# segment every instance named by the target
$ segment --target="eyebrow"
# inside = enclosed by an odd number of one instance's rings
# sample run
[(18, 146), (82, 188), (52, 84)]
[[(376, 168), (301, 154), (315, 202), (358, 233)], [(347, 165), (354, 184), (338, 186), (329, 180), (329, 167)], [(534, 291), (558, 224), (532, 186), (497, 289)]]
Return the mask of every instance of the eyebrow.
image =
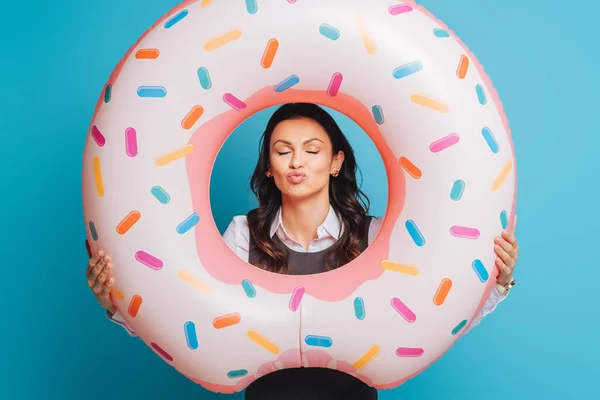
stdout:
[[(273, 143), (273, 147), (274, 146), (279, 142), (281, 142), (288, 145), (291, 145), (292, 143), (288, 141), (281, 139), (280, 139)], [(318, 141), (322, 143), (324, 143), (324, 142), (317, 138), (314, 138), (303, 141), (305, 142), (302, 143), (305, 144), (309, 143), (313, 141)]]

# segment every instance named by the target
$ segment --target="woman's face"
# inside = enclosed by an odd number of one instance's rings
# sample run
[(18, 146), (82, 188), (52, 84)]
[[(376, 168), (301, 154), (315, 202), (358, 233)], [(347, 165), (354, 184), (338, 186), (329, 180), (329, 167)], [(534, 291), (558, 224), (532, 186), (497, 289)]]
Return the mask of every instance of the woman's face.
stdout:
[(298, 197), (307, 197), (324, 191), (328, 192), (328, 187), (330, 176), (335, 170), (340, 171), (344, 155), (341, 151), (333, 158), (332, 143), (323, 127), (311, 118), (299, 117), (299, 118), (284, 120), (275, 127), (270, 139), (270, 163), (269, 172), (283, 196)]

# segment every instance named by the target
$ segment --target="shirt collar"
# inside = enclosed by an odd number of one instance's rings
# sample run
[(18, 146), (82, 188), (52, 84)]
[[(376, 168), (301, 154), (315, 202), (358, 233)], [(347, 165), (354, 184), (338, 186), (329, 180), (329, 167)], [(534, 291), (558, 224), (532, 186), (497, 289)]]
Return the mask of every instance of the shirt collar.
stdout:
[[(317, 238), (320, 239), (329, 236), (337, 240), (341, 234), (343, 229), (337, 214), (331, 205), (330, 206), (328, 213), (323, 223), (317, 228)], [(270, 235), (272, 238), (278, 232), (286, 238), (291, 240), (290, 236), (287, 233), (283, 225), (281, 207), (279, 207), (275, 218), (271, 226)]]

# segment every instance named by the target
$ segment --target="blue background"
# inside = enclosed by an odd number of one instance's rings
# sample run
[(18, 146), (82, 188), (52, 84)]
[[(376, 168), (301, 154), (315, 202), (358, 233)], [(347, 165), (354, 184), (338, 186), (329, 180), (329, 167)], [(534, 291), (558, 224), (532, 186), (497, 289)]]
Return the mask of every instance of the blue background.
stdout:
[[(129, 337), (119, 326), (109, 323), (87, 287), (85, 276), (86, 255), (83, 245), (85, 233), (81, 202), (81, 163), (84, 140), (93, 109), (107, 77), (133, 42), (158, 18), (176, 4), (175, 0), (32, 1), (3, 3), (0, 30), (0, 135), (0, 176), (1, 248), (3, 285), (2, 307), (0, 397), (14, 399), (106, 399), (221, 398), (184, 379), (137, 339)], [(511, 122), (517, 154), (519, 181), (517, 235), (522, 249), (516, 271), (518, 283), (507, 301), (425, 372), (394, 391), (382, 392), (381, 399), (533, 399), (594, 398), (600, 352), (593, 339), (599, 340), (598, 303), (597, 213), (600, 134), (597, 123), (599, 90), (597, 16), (600, 6), (591, 0), (577, 2), (578, 8), (557, 0), (524, 0), (519, 2), (468, 0), (424, 0), (420, 2), (451, 27), (480, 59), (499, 92)], [(233, 214), (247, 211), (248, 203), (236, 202), (215, 209), (221, 228)], [(244, 168), (235, 169), (235, 185), (242, 199), (252, 159), (244, 159)], [(238, 159), (223, 159), (216, 166), (213, 189), (223, 191), (225, 164)], [(267, 116), (259, 115), (250, 126), (241, 128), (255, 133)], [(239, 144), (231, 143), (223, 150), (231, 155)], [(382, 192), (373, 184), (369, 193), (373, 197)], [(348, 132), (357, 141), (364, 141), (359, 132)], [(240, 394), (225, 398), (242, 399)]]

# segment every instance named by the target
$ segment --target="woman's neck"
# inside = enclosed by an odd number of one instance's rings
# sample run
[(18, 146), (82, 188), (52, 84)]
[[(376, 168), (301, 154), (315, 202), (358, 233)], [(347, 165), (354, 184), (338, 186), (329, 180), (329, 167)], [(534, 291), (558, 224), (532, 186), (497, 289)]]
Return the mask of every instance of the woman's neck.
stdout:
[(320, 195), (309, 198), (299, 199), (293, 199), (286, 197), (282, 197), (282, 223), (290, 237), (299, 243), (307, 250), (311, 241), (317, 237), (317, 229), (325, 220), (329, 212), (330, 206), (329, 199), (329, 195), (326, 191), (324, 195)]

